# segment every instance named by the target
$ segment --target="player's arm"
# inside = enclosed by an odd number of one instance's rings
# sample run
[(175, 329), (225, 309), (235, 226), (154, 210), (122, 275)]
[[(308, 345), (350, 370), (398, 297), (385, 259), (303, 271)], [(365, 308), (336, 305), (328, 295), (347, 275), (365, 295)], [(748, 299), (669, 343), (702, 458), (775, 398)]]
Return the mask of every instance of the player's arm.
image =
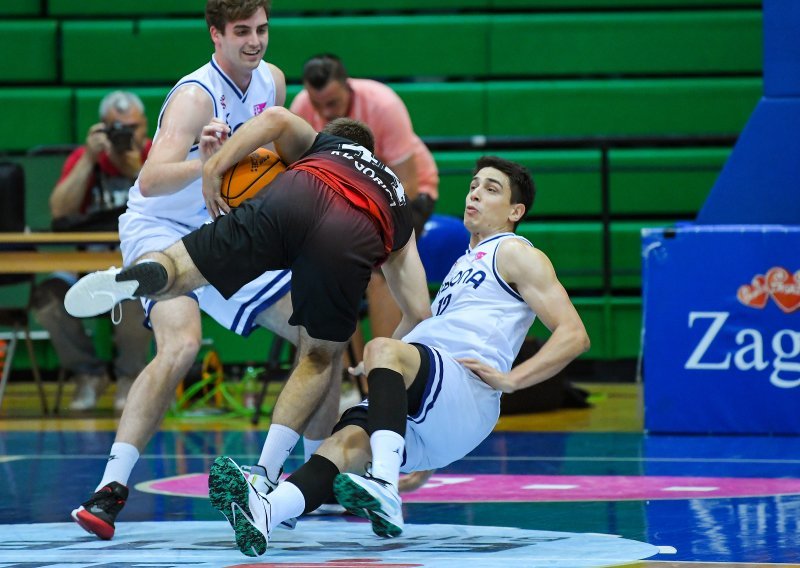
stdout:
[(489, 385), (504, 392), (511, 392), (537, 384), (555, 375), (574, 359), (589, 348), (590, 344), (584, 325), (563, 287), (558, 280), (551, 262), (544, 253), (517, 239), (510, 240), (500, 245), (497, 254), (497, 266), (500, 274), (507, 283), (514, 285), (521, 296), (552, 334), (536, 354), (507, 373), (503, 373), (474, 359), (460, 360), (463, 364), (475, 372)]
[(186, 160), (188, 152), (195, 143), (199, 143), (203, 128), (211, 122), (214, 115), (214, 104), (208, 93), (200, 86), (190, 84), (181, 87), (173, 94), (162, 116), (161, 126), (157, 137), (153, 144), (139, 177), (139, 187), (144, 196), (157, 196), (177, 192), (201, 176), (203, 163), (200, 159)]
[(228, 212), (229, 208), (220, 195), (221, 178), (225, 171), (254, 150), (272, 143), (284, 163), (289, 164), (297, 160), (313, 145), (317, 132), (304, 120), (282, 107), (269, 107), (260, 114), (244, 123), (228, 140), (217, 153), (208, 159), (203, 168), (203, 196), (217, 196), (214, 203), (206, 203), (213, 216), (216, 208)]
[(430, 301), (424, 269), (418, 253), (415, 237), (412, 232), (411, 237), (404, 247), (390, 254), (381, 267), (391, 292), (402, 312), (402, 318), (392, 336), (397, 339), (401, 338), (406, 334), (419, 322), (431, 316)]

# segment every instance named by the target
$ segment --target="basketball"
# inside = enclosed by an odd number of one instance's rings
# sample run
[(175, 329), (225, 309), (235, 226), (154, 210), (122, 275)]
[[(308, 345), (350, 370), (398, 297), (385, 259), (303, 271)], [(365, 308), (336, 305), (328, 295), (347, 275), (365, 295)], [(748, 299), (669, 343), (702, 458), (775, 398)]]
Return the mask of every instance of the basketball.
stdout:
[(221, 196), (230, 207), (237, 207), (244, 201), (254, 196), (273, 180), (280, 173), (287, 169), (276, 153), (263, 148), (259, 148), (228, 169), (223, 175), (221, 187)]

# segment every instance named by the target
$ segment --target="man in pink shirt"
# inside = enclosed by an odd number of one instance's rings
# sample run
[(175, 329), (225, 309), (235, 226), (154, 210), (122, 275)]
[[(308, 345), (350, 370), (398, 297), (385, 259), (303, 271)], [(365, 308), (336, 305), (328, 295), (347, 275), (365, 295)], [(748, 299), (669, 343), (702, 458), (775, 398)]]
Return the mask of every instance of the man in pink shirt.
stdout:
[[(322, 54), (311, 58), (304, 64), (303, 75), (304, 88), (294, 99), (289, 110), (307, 120), (317, 132), (334, 118), (347, 117), (364, 122), (374, 133), (376, 156), (391, 168), (403, 185), (412, 208), (416, 234), (419, 238), (426, 221), (431, 214), (438, 195), (438, 171), (432, 155), (422, 141), (414, 132), (408, 111), (402, 100), (391, 88), (374, 80), (349, 78), (341, 60), (333, 54)], [(400, 311), (394, 302), (384, 279), (378, 273), (374, 273), (367, 292), (373, 336), (390, 337), (400, 319)]]

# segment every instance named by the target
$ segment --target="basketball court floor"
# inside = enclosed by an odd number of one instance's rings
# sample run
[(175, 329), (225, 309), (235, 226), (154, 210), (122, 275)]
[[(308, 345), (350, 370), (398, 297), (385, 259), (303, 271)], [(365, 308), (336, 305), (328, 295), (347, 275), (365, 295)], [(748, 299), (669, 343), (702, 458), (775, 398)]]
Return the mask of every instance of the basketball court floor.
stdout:
[[(584, 385), (592, 394), (593, 408), (503, 417), (496, 431), (468, 457), (438, 472), (424, 488), (404, 496), (405, 534), (396, 540), (378, 539), (360, 519), (344, 516), (302, 518), (295, 531), (275, 529), (266, 555), (255, 560), (241, 555), (233, 545), (230, 527), (207, 502), (206, 473), (216, 455), (228, 455), (242, 463), (252, 463), (259, 453), (266, 424), (254, 430), (247, 420), (171, 419), (147, 448), (132, 476), (130, 500), (118, 519), (117, 534), (112, 541), (99, 541), (69, 521), (69, 511), (91, 493), (101, 474), (113, 437), (114, 417), (102, 411), (80, 418), (40, 419), (20, 409), (34, 392), (12, 385), (0, 413), (0, 568), (125, 567), (371, 567), (532, 567), (575, 568), (624, 565), (644, 568), (778, 566), (800, 566), (800, 437), (647, 436), (641, 432), (636, 385)], [(286, 469), (295, 468), (303, 458), (298, 447)]]

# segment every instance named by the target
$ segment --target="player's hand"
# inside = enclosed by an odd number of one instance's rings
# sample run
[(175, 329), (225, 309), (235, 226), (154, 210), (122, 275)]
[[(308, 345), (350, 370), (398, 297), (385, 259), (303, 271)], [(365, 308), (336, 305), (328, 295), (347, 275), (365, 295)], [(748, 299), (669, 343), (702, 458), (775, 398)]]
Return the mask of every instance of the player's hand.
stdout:
[(407, 475), (401, 476), (398, 483), (398, 490), (403, 493), (417, 490), (424, 485), (436, 470), (424, 470), (420, 471), (415, 471)]
[(199, 145), (201, 163), (203, 164), (202, 191), (207, 210), (213, 219), (219, 218), (220, 212), (229, 213), (231, 207), (222, 199), (220, 190), (221, 184), (221, 177), (212, 175), (207, 167), (209, 159), (219, 150), (230, 134), (230, 129), (226, 122), (214, 117), (209, 124), (202, 128)]
[(221, 212), (226, 213), (230, 213), (230, 207), (224, 201), (221, 196), (221, 183), (222, 177), (211, 173), (208, 168), (204, 168), (202, 178), (202, 192), (206, 207), (212, 219), (216, 219), (220, 216)]
[(230, 135), (230, 127), (222, 120), (215, 117), (202, 129), (199, 142), (200, 156), (201, 161), (204, 165), (210, 157), (217, 152)]
[(348, 373), (357, 378), (366, 375), (365, 366), (363, 361), (362, 361), (353, 367), (348, 367)]
[(482, 380), (487, 384), (492, 387), (503, 392), (511, 392), (507, 373), (503, 373), (493, 367), (473, 358), (457, 358), (458, 362), (473, 372)]

